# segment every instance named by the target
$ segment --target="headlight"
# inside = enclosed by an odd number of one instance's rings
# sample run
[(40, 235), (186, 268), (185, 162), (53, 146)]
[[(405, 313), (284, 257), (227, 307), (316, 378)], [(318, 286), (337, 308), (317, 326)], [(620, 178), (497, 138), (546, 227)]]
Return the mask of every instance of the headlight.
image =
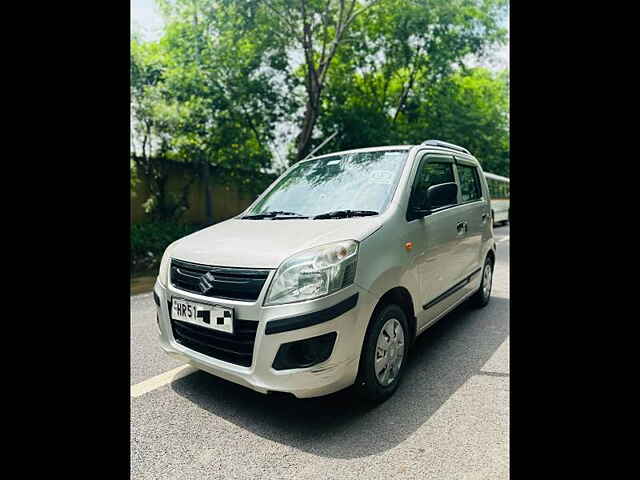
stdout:
[(351, 240), (347, 240), (312, 248), (299, 253), (285, 260), (278, 269), (272, 282), (264, 305), (274, 305), (313, 299), (330, 294), (352, 284), (355, 277), (358, 247), (358, 242)]
[(167, 287), (169, 279), (170, 257), (171, 244), (165, 251), (162, 258), (160, 265), (158, 277), (159, 281), (163, 286)]

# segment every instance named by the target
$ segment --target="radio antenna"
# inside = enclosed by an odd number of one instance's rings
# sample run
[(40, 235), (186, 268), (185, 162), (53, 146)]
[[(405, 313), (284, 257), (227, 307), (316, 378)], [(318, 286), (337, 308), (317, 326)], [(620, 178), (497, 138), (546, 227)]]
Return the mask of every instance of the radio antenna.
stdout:
[(314, 153), (318, 151), (319, 150), (334, 137), (336, 136), (338, 132), (336, 131), (329, 137), (325, 140), (317, 147), (310, 152), (302, 161), (306, 160), (312, 157)]

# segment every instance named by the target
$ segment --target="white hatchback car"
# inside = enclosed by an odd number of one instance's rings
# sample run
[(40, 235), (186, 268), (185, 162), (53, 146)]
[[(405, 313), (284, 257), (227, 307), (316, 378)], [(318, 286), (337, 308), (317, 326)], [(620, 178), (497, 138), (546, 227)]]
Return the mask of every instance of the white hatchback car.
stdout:
[(486, 181), (478, 161), (465, 149), (436, 139), (419, 145), (368, 148), (328, 154), (297, 163), (282, 174), (244, 213), (180, 239), (166, 249), (154, 289), (162, 349), (169, 354), (207, 372), (261, 392), (288, 392), (301, 398), (328, 394), (355, 384), (355, 391), (371, 401), (383, 401), (395, 391), (402, 375), (409, 347), (418, 335), (467, 298), (480, 307), (489, 302), (495, 254), (490, 201)]

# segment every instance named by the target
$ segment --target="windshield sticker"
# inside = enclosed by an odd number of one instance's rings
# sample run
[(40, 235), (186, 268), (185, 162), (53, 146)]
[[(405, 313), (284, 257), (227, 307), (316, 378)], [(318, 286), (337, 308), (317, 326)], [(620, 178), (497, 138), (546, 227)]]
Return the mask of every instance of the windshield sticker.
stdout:
[(386, 152), (384, 156), (387, 159), (400, 159), (404, 157), (405, 153), (406, 152)]
[(394, 172), (385, 170), (373, 170), (370, 175), (370, 181), (374, 183), (385, 184), (392, 184)]

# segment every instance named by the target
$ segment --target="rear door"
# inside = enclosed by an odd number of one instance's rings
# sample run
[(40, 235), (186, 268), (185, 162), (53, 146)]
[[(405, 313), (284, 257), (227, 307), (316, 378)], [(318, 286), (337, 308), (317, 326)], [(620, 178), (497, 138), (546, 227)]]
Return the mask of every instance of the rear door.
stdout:
[[(418, 313), (418, 330), (423, 329), (460, 297), (462, 292), (448, 293), (459, 280), (466, 264), (463, 257), (460, 242), (463, 233), (460, 228), (461, 221), (459, 208), (455, 205), (443, 206), (425, 217), (411, 218), (408, 212), (408, 238), (413, 242), (412, 257), (413, 267), (416, 274), (421, 296), (420, 303), (423, 307)], [(453, 156), (429, 153), (422, 156), (415, 176), (412, 192), (418, 189), (425, 191), (429, 186), (456, 181)]]
[(460, 218), (465, 222), (465, 232), (460, 241), (460, 255), (462, 259), (463, 267), (462, 275), (465, 277), (478, 274), (484, 260), (481, 256), (482, 252), (483, 238), (490, 234), (490, 210), (487, 192), (482, 188), (481, 177), (482, 173), (474, 162), (456, 157), (456, 171), (459, 188)]

